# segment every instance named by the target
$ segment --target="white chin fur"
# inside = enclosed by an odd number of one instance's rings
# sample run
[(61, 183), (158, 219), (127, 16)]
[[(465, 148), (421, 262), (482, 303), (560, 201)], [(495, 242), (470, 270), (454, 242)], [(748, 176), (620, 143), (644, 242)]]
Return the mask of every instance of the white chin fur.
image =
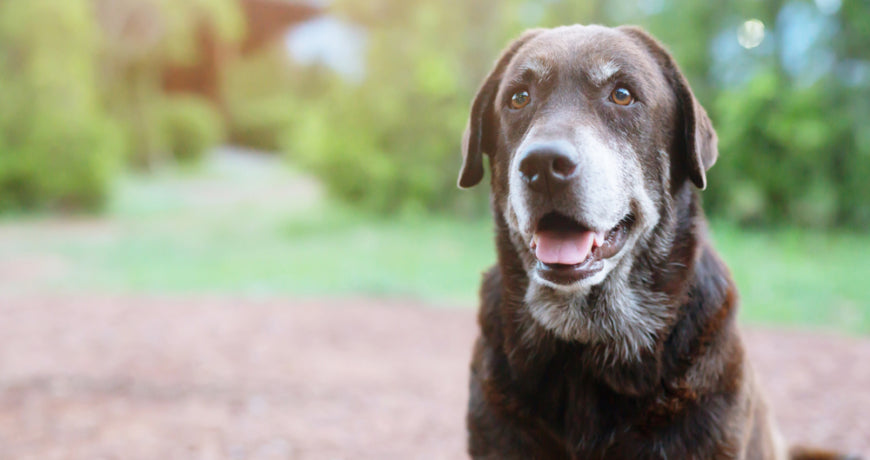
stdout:
[[(640, 294), (625, 283), (623, 276), (607, 278), (603, 281), (604, 298), (600, 304), (593, 306), (587, 304), (587, 295), (592, 284), (590, 279), (587, 284), (575, 283), (569, 286), (556, 286), (535, 276), (526, 294), (526, 302), (529, 313), (538, 324), (563, 340), (591, 344), (604, 344), (603, 357), (606, 363), (629, 362), (638, 360), (643, 352), (649, 350), (654, 346), (656, 333), (665, 323), (668, 314), (665, 297), (658, 295)], [(624, 267), (616, 267), (617, 272)]]
[[(560, 285), (542, 279), (536, 272), (532, 273), (525, 299), (528, 310), (537, 323), (563, 340), (585, 343), (605, 344), (605, 361), (612, 363), (638, 360), (643, 351), (654, 347), (656, 332), (664, 326), (668, 313), (667, 300), (663, 294), (650, 294), (642, 289), (638, 291), (630, 284), (628, 276), (633, 262), (631, 249), (640, 237), (640, 233), (649, 229), (643, 225), (630, 235), (620, 253), (605, 261), (603, 269), (592, 277), (567, 285)], [(586, 303), (591, 287), (601, 285), (603, 296), (595, 307)], [(640, 224), (650, 224), (641, 220)]]

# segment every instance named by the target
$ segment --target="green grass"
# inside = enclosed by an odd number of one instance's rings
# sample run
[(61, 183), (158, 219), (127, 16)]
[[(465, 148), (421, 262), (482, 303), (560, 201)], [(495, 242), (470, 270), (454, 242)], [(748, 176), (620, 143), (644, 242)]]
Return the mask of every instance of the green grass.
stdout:
[(870, 331), (870, 240), (867, 236), (840, 232), (828, 233), (789, 228), (756, 232), (747, 232), (722, 222), (714, 222), (712, 229), (714, 244), (731, 269), (741, 295), (741, 317), (747, 322), (775, 323), (827, 328), (866, 333)]
[[(198, 174), (166, 173), (147, 178), (127, 178), (119, 188), (117, 197), (104, 217), (77, 221), (35, 218), (0, 221), (0, 261), (50, 261), (51, 269), (23, 283), (0, 285), (0, 289), (45, 292), (79, 292), (312, 296), (399, 296), (435, 304), (474, 308), (481, 273), (494, 262), (491, 223), (484, 217), (473, 222), (444, 216), (411, 215), (386, 219), (374, 218), (324, 200), (306, 187), (294, 188), (301, 177), (287, 172), (273, 174), (256, 169), (249, 175), (207, 168)], [(870, 237), (841, 233), (821, 233), (791, 229), (748, 232), (721, 222), (712, 223), (713, 242), (732, 270), (742, 297), (741, 319), (747, 322), (789, 324), (870, 334)], [(217, 199), (224, 193), (233, 199)], [(248, 198), (234, 199), (240, 193)]]
[(107, 240), (69, 240), (56, 246), (57, 251), (81, 265), (81, 271), (66, 284), (90, 290), (117, 291), (291, 294), (308, 296), (358, 294), (413, 296), (442, 301), (467, 302), (473, 298), (480, 272), (492, 257), (486, 224), (419, 219), (403, 219), (396, 221), (370, 221), (333, 208), (316, 215), (303, 215), (284, 219), (246, 214), (197, 222), (193, 219), (177, 220), (175, 224), (156, 229), (153, 223), (142, 223), (139, 229)]
[[(276, 165), (278, 174), (255, 166), (248, 172), (213, 165), (195, 174), (171, 171), (148, 177), (128, 177), (119, 185), (116, 197), (103, 218), (80, 221), (31, 218), (0, 221), (0, 257), (9, 260), (59, 260), (65, 268), (59, 276), (42, 277), (25, 288), (42, 292), (191, 293), (316, 296), (378, 295), (410, 297), (447, 305), (473, 305), (481, 273), (493, 260), (490, 225), (484, 220), (468, 221), (412, 215), (381, 220), (328, 202), (303, 186), (295, 196), (293, 184), (301, 178)], [(229, 199), (213, 199), (213, 194), (231, 191)]]

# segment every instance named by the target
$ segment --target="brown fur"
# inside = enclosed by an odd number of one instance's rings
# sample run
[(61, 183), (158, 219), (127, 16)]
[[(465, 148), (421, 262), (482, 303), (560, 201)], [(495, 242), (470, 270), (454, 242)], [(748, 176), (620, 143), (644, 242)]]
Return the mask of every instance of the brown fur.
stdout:
[[(460, 186), (471, 187), (483, 178), (482, 154), (489, 155), (498, 263), (484, 275), (478, 321), (481, 331), (473, 352), (467, 422), (471, 457), (485, 459), (786, 459), (769, 413), (754, 380), (735, 323), (737, 292), (728, 270), (707, 241), (704, 220), (695, 188), (706, 187), (705, 171), (716, 161), (716, 137), (709, 120), (670, 55), (653, 39), (637, 28), (574, 28), (529, 31), (508, 47), (476, 96), (465, 136)], [(609, 286), (626, 286), (662, 308), (651, 345), (628, 357), (607, 340), (567, 340), (552, 333), (529, 314), (532, 256), (513, 220), (515, 216), (508, 198), (511, 161), (526, 134), (536, 125), (551, 130), (583, 124), (596, 127), (607, 136), (625, 135), (643, 172), (644, 188), (655, 200), (656, 222), (632, 244), (627, 270), (610, 272), (608, 280), (587, 290), (584, 307), (606, 319), (614, 297), (625, 293), (608, 291)], [(618, 58), (645, 100), (633, 113), (597, 109), (594, 90), (565, 86), (565, 75), (578, 75), (593, 63)], [(562, 77), (535, 87), (541, 106), (525, 115), (500, 109), (508, 79), (517, 79), (530, 55)], [(827, 452), (793, 451), (794, 459), (837, 459)], [(572, 40), (579, 36), (589, 44), (578, 53)], [(530, 201), (532, 207), (551, 206), (546, 202)], [(577, 103), (564, 103), (582, 90)], [(609, 284), (617, 276), (622, 284)], [(555, 298), (563, 294), (546, 291)]]

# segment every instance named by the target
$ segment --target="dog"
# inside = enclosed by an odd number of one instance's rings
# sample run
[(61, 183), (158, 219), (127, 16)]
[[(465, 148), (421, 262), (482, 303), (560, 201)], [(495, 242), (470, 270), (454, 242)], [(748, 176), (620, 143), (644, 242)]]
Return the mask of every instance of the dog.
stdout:
[(480, 334), (473, 349), (467, 421), (469, 454), (476, 459), (842, 459), (836, 453), (785, 448), (746, 356), (735, 321), (738, 297), (728, 270), (709, 243), (698, 191), (707, 187), (706, 173), (718, 158), (717, 137), (710, 120), (672, 57), (659, 42), (638, 27), (575, 26), (529, 30), (507, 47), (475, 96), (463, 141), (463, 160), (457, 184), (464, 189), (478, 184), (484, 177), (483, 155), (490, 157), (491, 205), (496, 231), (497, 264), (483, 276), (479, 317)]

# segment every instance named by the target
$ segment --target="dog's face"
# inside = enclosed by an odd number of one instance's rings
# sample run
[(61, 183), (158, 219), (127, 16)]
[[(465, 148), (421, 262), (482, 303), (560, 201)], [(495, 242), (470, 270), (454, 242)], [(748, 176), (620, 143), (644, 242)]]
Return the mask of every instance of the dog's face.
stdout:
[(660, 198), (667, 173), (667, 155), (658, 151), (668, 147), (660, 126), (673, 121), (673, 97), (661, 97), (671, 92), (655, 60), (630, 37), (610, 29), (574, 27), (544, 32), (521, 48), (505, 69), (496, 95), (494, 109), (505, 142), (498, 158), (497, 182), (507, 184), (507, 198), (502, 210), (509, 225), (528, 250), (522, 251), (531, 279), (556, 289), (575, 290), (601, 283), (637, 241), (641, 232), (657, 224), (656, 203)]
[(701, 189), (705, 184), (705, 171), (716, 160), (715, 135), (702, 108), (698, 105), (671, 58), (656, 41), (637, 28), (610, 29), (598, 26), (574, 26), (528, 32), (506, 50), (475, 99), (464, 145), (464, 163), (458, 184), (464, 188), (478, 183), (483, 174), (481, 152), (490, 155), (493, 202), (507, 224), (510, 237), (529, 277), (530, 289), (547, 290), (551, 295), (578, 296), (614, 277), (627, 277), (632, 260), (650, 247), (649, 237), (670, 205), (674, 186), (691, 179)]

